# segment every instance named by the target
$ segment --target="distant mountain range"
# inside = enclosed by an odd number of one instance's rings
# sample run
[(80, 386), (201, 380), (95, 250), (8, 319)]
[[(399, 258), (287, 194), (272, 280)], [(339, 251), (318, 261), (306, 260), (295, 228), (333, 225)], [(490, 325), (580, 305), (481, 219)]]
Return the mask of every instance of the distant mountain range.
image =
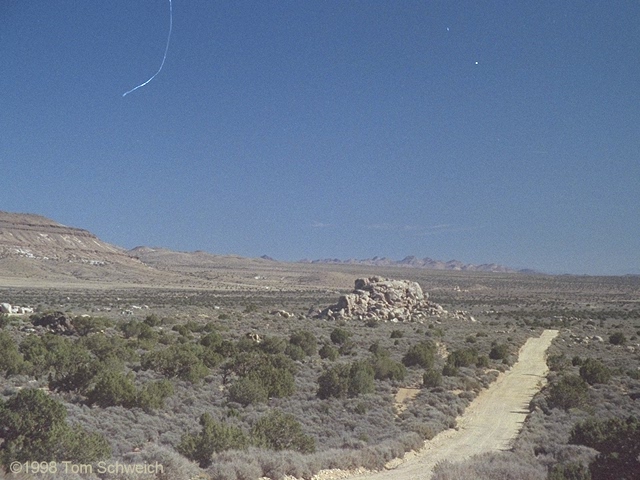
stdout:
[(395, 260), (384, 257), (375, 257), (368, 259), (350, 259), (346, 260), (336, 259), (323, 259), (313, 260), (303, 259), (298, 263), (324, 264), (346, 264), (361, 265), (386, 266), (416, 268), (439, 270), (508, 273), (537, 273), (530, 269), (514, 269), (494, 263), (477, 265), (471, 264), (466, 264), (457, 260), (451, 260), (446, 262), (432, 259), (427, 257), (421, 259), (414, 256), (408, 256), (400, 260)]
[[(495, 264), (472, 265), (453, 260), (448, 262), (437, 261), (429, 258), (420, 259), (411, 255), (397, 261), (382, 257), (360, 260), (342, 260), (338, 259), (304, 260), (297, 262), (281, 262), (265, 255), (260, 258), (248, 258), (232, 255), (216, 255), (202, 251), (188, 252), (178, 252), (163, 248), (142, 246), (129, 250), (104, 242), (87, 230), (66, 226), (39, 215), (0, 212), (0, 276), (32, 282), (45, 281), (84, 281), (133, 284), (210, 285), (264, 285), (265, 278), (279, 278), (293, 285), (324, 275), (329, 277), (334, 274), (326, 272), (310, 274), (308, 265), (319, 264), (345, 264), (369, 266), (421, 268), (427, 269), (507, 273), (524, 272)], [(335, 278), (342, 279), (342, 273), (336, 273)]]

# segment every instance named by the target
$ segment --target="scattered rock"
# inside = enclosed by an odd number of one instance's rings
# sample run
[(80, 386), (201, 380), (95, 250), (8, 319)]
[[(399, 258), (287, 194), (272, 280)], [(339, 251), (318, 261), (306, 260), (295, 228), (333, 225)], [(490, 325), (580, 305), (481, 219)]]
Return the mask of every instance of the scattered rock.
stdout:
[(258, 334), (254, 332), (250, 332), (246, 334), (246, 338), (247, 338), (258, 344), (262, 342), (262, 337)]
[(289, 318), (294, 317), (294, 314), (291, 313), (284, 310), (277, 310), (270, 312), (273, 315), (279, 316), (283, 318)]

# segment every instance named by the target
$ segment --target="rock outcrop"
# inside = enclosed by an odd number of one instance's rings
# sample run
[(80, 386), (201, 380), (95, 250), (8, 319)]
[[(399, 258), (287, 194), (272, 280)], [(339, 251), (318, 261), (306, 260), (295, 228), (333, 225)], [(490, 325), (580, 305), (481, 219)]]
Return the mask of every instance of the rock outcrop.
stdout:
[(71, 319), (61, 312), (53, 312), (55, 313), (48, 314), (42, 317), (37, 318), (33, 320), (33, 325), (43, 327), (52, 333), (66, 335), (72, 335), (76, 333), (76, 329)]
[(391, 321), (398, 322), (418, 321), (431, 317), (447, 317), (452, 316), (466, 318), (466, 312), (457, 312), (451, 315), (441, 306), (428, 300), (428, 294), (423, 292), (418, 283), (406, 280), (393, 280), (376, 276), (365, 279), (357, 279), (352, 293), (340, 297), (337, 303), (319, 312), (317, 317), (332, 319), (350, 319)]

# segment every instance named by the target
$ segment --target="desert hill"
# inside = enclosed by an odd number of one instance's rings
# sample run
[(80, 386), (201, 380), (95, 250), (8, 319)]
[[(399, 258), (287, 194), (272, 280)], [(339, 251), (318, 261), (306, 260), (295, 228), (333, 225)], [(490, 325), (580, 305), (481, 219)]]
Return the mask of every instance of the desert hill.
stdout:
[(87, 230), (63, 225), (40, 215), (0, 212), (0, 271), (4, 279), (22, 280), (30, 284), (36, 284), (44, 282), (120, 282), (137, 284), (151, 281), (159, 275), (152, 269), (137, 259), (131, 257), (125, 249), (104, 242)]
[(65, 261), (73, 263), (103, 264), (116, 259), (122, 260), (128, 257), (125, 250), (101, 241), (96, 236), (85, 230), (63, 225), (38, 215), (0, 212), (0, 258), (25, 258), (56, 261)]
[(349, 276), (339, 273), (310, 271), (307, 266), (282, 263), (271, 260), (246, 258), (232, 255), (216, 255), (201, 251), (191, 252), (178, 252), (163, 248), (138, 247), (129, 250), (104, 242), (87, 230), (66, 226), (40, 215), (0, 212), (0, 286), (35, 286), (58, 285), (93, 287), (105, 286), (126, 287), (132, 286), (196, 288), (227, 290), (307, 290), (329, 285), (344, 287), (353, 281)]
[(457, 260), (451, 260), (446, 262), (432, 259), (428, 257), (421, 259), (414, 256), (408, 256), (400, 260), (395, 260), (384, 257), (376, 257), (368, 259), (352, 259), (344, 260), (336, 259), (300, 260), (299, 263), (326, 264), (371, 265), (369, 266), (392, 267), (421, 268), (426, 269), (456, 271), (511, 273), (521, 272), (531, 273), (531, 270), (516, 270), (495, 263), (475, 265), (473, 264), (466, 264)]

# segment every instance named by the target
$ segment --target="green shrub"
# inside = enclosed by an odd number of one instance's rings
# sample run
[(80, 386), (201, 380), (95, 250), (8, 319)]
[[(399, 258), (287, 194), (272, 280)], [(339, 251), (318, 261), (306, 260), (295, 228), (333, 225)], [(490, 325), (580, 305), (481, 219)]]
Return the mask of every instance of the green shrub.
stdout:
[(249, 374), (249, 377), (253, 377), (260, 381), (265, 388), (269, 397), (273, 397), (280, 398), (289, 396), (295, 391), (295, 382), (293, 372), (286, 368), (268, 363), (265, 363), (257, 369)]
[(92, 356), (88, 349), (80, 341), (75, 341), (52, 334), (46, 334), (40, 337), (32, 335), (24, 339), (20, 346), (25, 362), (24, 369), (37, 378), (47, 377), (49, 381), (49, 387), (56, 390), (83, 392), (88, 386), (94, 376), (99, 370), (100, 362)]
[(279, 354), (284, 353), (287, 345), (287, 343), (285, 339), (278, 337), (267, 336), (263, 340), (259, 345), (259, 349), (263, 352), (267, 354)]
[(0, 462), (7, 466), (14, 461), (22, 462), (31, 461), (69, 461), (86, 463), (111, 457), (111, 449), (106, 440), (99, 434), (89, 433), (82, 428), (69, 426), (66, 422), (66, 411), (63, 405), (39, 389), (22, 389), (5, 403), (0, 400), (0, 435), (4, 441), (0, 443)]
[(225, 367), (240, 376), (229, 389), (229, 400), (246, 405), (265, 402), (272, 397), (279, 398), (289, 396), (294, 392), (295, 386), (294, 374), (295, 370), (294, 364), (285, 355), (267, 355), (243, 354), (236, 357), (234, 361)]
[(337, 359), (339, 355), (338, 350), (337, 350), (333, 347), (327, 344), (324, 344), (320, 349), (318, 353), (322, 359), (328, 359), (332, 361), (336, 360)]
[(141, 359), (141, 365), (143, 369), (151, 369), (163, 374), (170, 378), (178, 377), (196, 384), (209, 374), (209, 370), (202, 360), (204, 353), (204, 346), (188, 343), (186, 344), (172, 345), (162, 350), (158, 350), (146, 353)]
[(155, 314), (150, 314), (145, 317), (145, 318), (143, 322), (146, 324), (151, 327), (155, 327), (160, 326), (162, 322), (159, 317)]
[(348, 395), (352, 397), (373, 392), (375, 388), (374, 380), (375, 376), (373, 369), (369, 363), (365, 361), (356, 361), (351, 364), (349, 371), (349, 386)]
[(563, 354), (558, 354), (554, 355), (549, 355), (547, 359), (547, 365), (551, 371), (560, 372), (567, 368), (570, 364), (568, 358)]
[(111, 406), (122, 406), (126, 408), (130, 408), (136, 406), (137, 390), (133, 382), (133, 374), (128, 375), (123, 372), (115, 370), (106, 370), (100, 374), (94, 386), (87, 394), (87, 403), (94, 404), (104, 408)]
[(406, 373), (406, 368), (402, 363), (394, 361), (386, 354), (378, 354), (380, 355), (375, 355), (371, 361), (371, 365), (374, 371), (374, 378), (377, 380), (386, 380), (384, 379), (399, 381), (404, 380)]
[(324, 399), (332, 397), (342, 398), (347, 396), (349, 389), (349, 366), (346, 364), (340, 364), (323, 372), (319, 377), (317, 381), (319, 386), (317, 393), (317, 397)]
[(341, 344), (338, 351), (340, 355), (345, 356), (354, 354), (356, 347), (356, 346), (355, 342), (349, 339), (349, 340), (345, 341), (342, 345)]
[(402, 363), (407, 367), (418, 366), (425, 368), (430, 368), (434, 365), (436, 346), (431, 342), (425, 341), (411, 346), (402, 359)]
[(397, 330), (392, 330), (390, 337), (392, 339), (396, 339), (403, 338), (404, 334), (401, 330), (399, 330), (395, 329)]
[(298, 345), (288, 344), (285, 349), (285, 354), (295, 361), (302, 361), (305, 357), (305, 353), (303, 349)]
[(247, 304), (243, 312), (246, 313), (254, 313), (258, 311), (258, 309), (257, 305), (253, 304)]
[(574, 375), (566, 375), (549, 387), (548, 403), (553, 408), (561, 408), (567, 410), (571, 408), (581, 407), (586, 402), (588, 394), (588, 385), (581, 377)]
[(568, 463), (564, 464), (557, 464), (553, 466), (548, 475), (547, 480), (592, 480), (592, 478), (589, 469), (583, 465), (578, 463)]
[(176, 446), (176, 450), (183, 455), (191, 460), (198, 462), (201, 468), (208, 468), (211, 464), (211, 456), (216, 453), (231, 449), (238, 450), (246, 449), (249, 443), (249, 439), (243, 431), (236, 427), (226, 425), (213, 419), (210, 414), (204, 413), (200, 418), (201, 431), (197, 434), (193, 434), (187, 433), (182, 436), (180, 443)]
[(331, 332), (330, 337), (331, 341), (335, 344), (341, 345), (347, 341), (351, 336), (351, 332), (341, 328), (337, 327)]
[(493, 345), (489, 353), (489, 358), (493, 360), (503, 360), (507, 358), (509, 354), (509, 349), (508, 345), (504, 344), (497, 344)]
[(449, 363), (445, 363), (442, 370), (442, 375), (451, 377), (453, 376), (457, 376), (459, 372), (458, 373), (458, 368), (453, 365)]
[(293, 415), (285, 414), (277, 410), (275, 410), (259, 419), (254, 426), (251, 431), (252, 442), (259, 447), (275, 450), (291, 450), (303, 453), (311, 453), (315, 452), (315, 441), (311, 436), (303, 434), (301, 424), (297, 421)]
[(150, 325), (136, 320), (132, 320), (118, 325), (118, 326), (123, 333), (126, 338), (134, 338), (148, 340), (155, 338), (157, 334)]
[(14, 375), (22, 372), (25, 366), (23, 356), (20, 352), (16, 343), (9, 334), (3, 331), (0, 331), (0, 352), (3, 352), (0, 356), (0, 372), (3, 372), (7, 375)]
[(439, 387), (442, 383), (442, 377), (441, 373), (432, 368), (426, 371), (423, 375), (423, 386), (429, 388)]
[(609, 343), (613, 345), (623, 345), (625, 344), (627, 340), (625, 335), (621, 332), (615, 332), (609, 336)]
[(315, 337), (311, 332), (307, 331), (298, 331), (291, 334), (289, 341), (290, 344), (298, 346), (304, 351), (305, 355), (309, 356), (313, 355), (317, 353), (317, 341)]
[(389, 356), (390, 352), (382, 347), (380, 345), (377, 341), (370, 345), (370, 346), (368, 350), (376, 356)]
[(91, 333), (95, 333), (112, 326), (113, 322), (106, 318), (98, 317), (94, 317), (78, 316), (73, 319), (73, 324), (79, 336), (85, 336)]
[(610, 370), (598, 360), (591, 358), (587, 358), (582, 364), (579, 370), (580, 377), (582, 378), (591, 385), (598, 384), (598, 383), (603, 384), (608, 383), (611, 377)]
[(474, 349), (460, 349), (452, 352), (448, 355), (447, 360), (447, 364), (451, 365), (454, 367), (467, 367), (476, 363), (477, 359), (477, 351)]
[(230, 401), (242, 404), (244, 406), (251, 404), (265, 403), (268, 399), (268, 391), (260, 380), (254, 376), (248, 376), (237, 379), (228, 389), (228, 397)]
[(79, 339), (78, 343), (89, 351), (101, 361), (111, 361), (136, 362), (139, 358), (132, 343), (125, 340), (120, 337), (114, 336), (108, 336), (103, 333), (98, 333)]
[(200, 357), (204, 365), (208, 368), (214, 368), (221, 364), (224, 360), (224, 357), (213, 348), (209, 347), (204, 349)]
[(375, 387), (374, 380), (374, 370), (368, 362), (360, 361), (349, 364), (343, 364), (337, 365), (323, 372), (318, 379), (319, 386), (317, 396), (324, 399), (331, 397), (343, 398), (347, 396), (355, 397), (361, 394), (372, 393)]
[(159, 381), (149, 382), (142, 387), (136, 394), (136, 406), (142, 408), (146, 411), (163, 408), (165, 399), (174, 394), (173, 384), (169, 381), (164, 379)]
[(38, 378), (49, 373), (48, 345), (44, 342), (47, 339), (55, 337), (50, 334), (46, 334), (42, 336), (31, 335), (23, 339), (19, 346), (19, 350), (22, 354), (30, 374)]
[(610, 479), (637, 479), (640, 471), (640, 420), (633, 416), (626, 419), (618, 418), (603, 420), (592, 418), (575, 425), (571, 432), (569, 443), (583, 445), (592, 448), (600, 452), (590, 466), (590, 470), (593, 480)]
[(488, 368), (489, 366), (489, 360), (488, 356), (484, 355), (479, 355), (476, 361), (476, 367), (481, 368)]
[(185, 324), (182, 324), (178, 325), (174, 325), (171, 330), (176, 332), (180, 335), (186, 338), (191, 338), (192, 336), (192, 332), (190, 328), (186, 325)]

